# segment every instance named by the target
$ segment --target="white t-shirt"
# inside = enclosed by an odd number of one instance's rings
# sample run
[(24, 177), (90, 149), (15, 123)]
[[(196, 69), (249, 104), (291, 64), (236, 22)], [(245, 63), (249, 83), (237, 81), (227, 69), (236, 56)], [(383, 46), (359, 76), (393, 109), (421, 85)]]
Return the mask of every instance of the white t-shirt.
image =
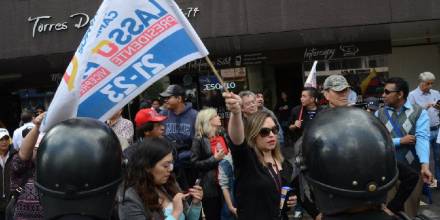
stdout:
[(28, 129), (32, 129), (35, 125), (31, 122), (29, 122), (18, 128), (14, 131), (12, 140), (14, 148), (15, 150), (16, 148), (17, 152), (20, 147), (24, 138), (23, 135), (23, 130)]

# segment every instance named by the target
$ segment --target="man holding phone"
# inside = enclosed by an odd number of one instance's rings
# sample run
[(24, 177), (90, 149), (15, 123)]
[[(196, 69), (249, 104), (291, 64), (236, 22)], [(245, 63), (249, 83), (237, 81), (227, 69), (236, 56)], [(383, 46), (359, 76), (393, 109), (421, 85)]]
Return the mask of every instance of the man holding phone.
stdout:
[(420, 82), (418, 87), (409, 93), (408, 100), (412, 105), (416, 104), (426, 110), (428, 114), (430, 127), (430, 145), (433, 151), (433, 155), (435, 166), (434, 172), (436, 180), (440, 178), (440, 146), (438, 137), (440, 122), (439, 114), (440, 104), (440, 95), (439, 91), (432, 89), (432, 87), (435, 81), (435, 75), (430, 72), (424, 72), (419, 74), (419, 78)]

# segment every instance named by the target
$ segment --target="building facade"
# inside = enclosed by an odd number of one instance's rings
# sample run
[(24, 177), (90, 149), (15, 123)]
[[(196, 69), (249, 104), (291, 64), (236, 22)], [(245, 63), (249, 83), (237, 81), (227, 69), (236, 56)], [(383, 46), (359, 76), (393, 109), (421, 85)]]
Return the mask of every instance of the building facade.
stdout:
[[(417, 85), (417, 74), (429, 70), (440, 77), (440, 2), (435, 0), (369, 0), (337, 0), (333, 1), (305, 0), (225, 0), (221, 1), (201, 0), (176, 0), (179, 5), (200, 36), (210, 52), (210, 56), (232, 90), (251, 89), (265, 92), (268, 106), (274, 106), (280, 93), (284, 91), (298, 104), (299, 92), (313, 60), (318, 60), (318, 81), (331, 74), (344, 74), (358, 93), (364, 96), (381, 94), (381, 80), (390, 76), (401, 76), (409, 80), (412, 89)], [(10, 126), (15, 126), (17, 114), (25, 106), (47, 105), (91, 19), (99, 6), (100, 1), (32, 0), (6, 0), (0, 2), (0, 26), (2, 30), (0, 37), (0, 95), (9, 106), (0, 112), (0, 119)], [(204, 60), (198, 60), (181, 67), (164, 80), (161, 84), (176, 83), (184, 85), (193, 101), (199, 107), (217, 102), (220, 88)]]

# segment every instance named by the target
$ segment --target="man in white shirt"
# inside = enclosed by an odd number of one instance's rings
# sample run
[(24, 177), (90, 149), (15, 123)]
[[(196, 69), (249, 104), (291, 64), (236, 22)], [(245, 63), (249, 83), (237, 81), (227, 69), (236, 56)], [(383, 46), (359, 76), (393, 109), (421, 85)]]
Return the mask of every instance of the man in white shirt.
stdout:
[(419, 78), (420, 82), (418, 87), (409, 93), (408, 100), (411, 104), (417, 104), (428, 112), (430, 127), (430, 144), (433, 151), (433, 154), (435, 166), (435, 175), (436, 179), (440, 179), (440, 145), (438, 139), (439, 128), (440, 124), (439, 113), (440, 105), (437, 104), (437, 101), (440, 101), (440, 95), (439, 91), (432, 89), (435, 79), (435, 75), (430, 72), (424, 72), (419, 74)]
[(34, 123), (33, 125), (32, 121), (34, 117), (33, 118), (33, 113), (29, 111), (25, 110), (24, 110), (21, 115), (21, 121), (23, 124), (23, 125), (15, 130), (13, 134), (13, 138), (12, 140), (14, 149), (18, 151), (24, 138), (29, 131), (34, 127)]

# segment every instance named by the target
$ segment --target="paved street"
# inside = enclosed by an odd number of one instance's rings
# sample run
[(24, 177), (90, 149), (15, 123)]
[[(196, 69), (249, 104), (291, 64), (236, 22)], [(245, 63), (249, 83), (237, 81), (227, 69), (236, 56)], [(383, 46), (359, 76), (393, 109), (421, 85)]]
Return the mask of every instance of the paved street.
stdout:
[(433, 220), (440, 220), (440, 189), (438, 189), (432, 191), (433, 195), (433, 204), (424, 206), (421, 207), (421, 209), (420, 213), (425, 215), (429, 217)]
[[(440, 220), (440, 189), (436, 190), (434, 190), (432, 191), (433, 195), (433, 204), (429, 205), (425, 205), (421, 206), (420, 214), (422, 214), (428, 217), (432, 220)], [(305, 220), (311, 220), (313, 219), (308, 216), (306, 216), (302, 219)], [(425, 199), (426, 198), (422, 199), (425, 200)], [(290, 218), (293, 219), (295, 218)]]

